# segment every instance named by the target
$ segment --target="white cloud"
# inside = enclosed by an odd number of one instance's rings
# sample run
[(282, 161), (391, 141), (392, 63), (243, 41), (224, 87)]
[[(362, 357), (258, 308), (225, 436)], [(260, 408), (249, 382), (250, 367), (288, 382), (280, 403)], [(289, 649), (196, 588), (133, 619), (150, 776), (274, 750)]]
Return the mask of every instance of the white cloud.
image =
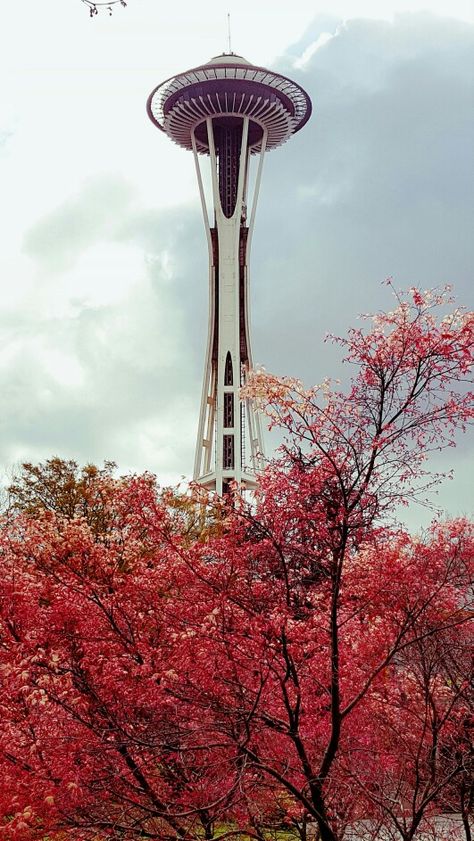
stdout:
[(133, 290), (143, 278), (144, 273), (143, 254), (136, 246), (112, 243), (105, 243), (95, 245), (83, 254), (73, 269), (64, 275), (63, 280), (68, 299), (79, 305), (90, 307), (118, 304), (133, 295)]
[(294, 67), (299, 70), (305, 67), (313, 56), (315, 52), (325, 46), (331, 39), (335, 37), (336, 33), (327, 32), (323, 32), (317, 37), (318, 38), (307, 47), (306, 47), (302, 55), (294, 61)]
[(49, 347), (40, 347), (37, 351), (36, 358), (43, 369), (46, 376), (51, 379), (61, 387), (67, 390), (76, 390), (80, 388), (84, 385), (84, 373), (83, 369), (76, 358), (65, 353), (63, 348)]

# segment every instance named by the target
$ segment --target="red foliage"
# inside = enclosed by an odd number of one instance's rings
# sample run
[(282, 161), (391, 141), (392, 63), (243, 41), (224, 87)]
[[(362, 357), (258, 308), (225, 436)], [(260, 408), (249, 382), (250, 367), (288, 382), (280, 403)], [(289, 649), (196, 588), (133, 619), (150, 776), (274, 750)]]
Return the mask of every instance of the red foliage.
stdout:
[(159, 497), (149, 477), (107, 485), (106, 539), (77, 514), (69, 518), (50, 511), (6, 517), (1, 531), (0, 622), (0, 758), (2, 831), (10, 837), (29, 838), (70, 834), (83, 840), (98, 837), (211, 838), (215, 828), (232, 833), (240, 828), (257, 838), (274, 825), (302, 827), (310, 819), (324, 841), (341, 839), (347, 826), (365, 819), (388, 827), (407, 841), (438, 812), (451, 807), (468, 778), (467, 720), (469, 715), (467, 633), (472, 588), (473, 530), (465, 520), (435, 525), (423, 540), (383, 523), (383, 516), (405, 495), (416, 494), (423, 446), (443, 446), (473, 415), (470, 395), (450, 391), (463, 380), (473, 345), (472, 321), (458, 311), (436, 326), (431, 308), (440, 301), (414, 291), (411, 306), (401, 300), (395, 312), (376, 319), (372, 333), (351, 332), (345, 346), (358, 371), (348, 396), (318, 388), (305, 392), (299, 384), (257, 373), (248, 390), (266, 400), (274, 420), (288, 428), (289, 438), (281, 458), (263, 475), (255, 506), (220, 503), (214, 524), (201, 535), (186, 525), (186, 502), (177, 504), (170, 495)]

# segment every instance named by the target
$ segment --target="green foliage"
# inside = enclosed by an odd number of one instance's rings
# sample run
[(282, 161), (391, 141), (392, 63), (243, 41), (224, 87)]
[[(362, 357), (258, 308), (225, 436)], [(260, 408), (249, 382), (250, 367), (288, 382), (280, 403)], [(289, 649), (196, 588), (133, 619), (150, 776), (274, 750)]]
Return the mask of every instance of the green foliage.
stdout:
[(116, 485), (113, 475), (116, 464), (111, 461), (105, 461), (102, 469), (90, 463), (80, 468), (76, 461), (63, 459), (56, 456), (36, 465), (29, 462), (23, 463), (19, 472), (14, 478), (7, 490), (8, 498), (8, 511), (12, 514), (25, 514), (29, 517), (35, 517), (47, 511), (52, 512), (68, 519), (83, 518), (95, 536), (107, 532), (110, 527), (110, 516), (108, 510), (108, 502), (111, 490)]

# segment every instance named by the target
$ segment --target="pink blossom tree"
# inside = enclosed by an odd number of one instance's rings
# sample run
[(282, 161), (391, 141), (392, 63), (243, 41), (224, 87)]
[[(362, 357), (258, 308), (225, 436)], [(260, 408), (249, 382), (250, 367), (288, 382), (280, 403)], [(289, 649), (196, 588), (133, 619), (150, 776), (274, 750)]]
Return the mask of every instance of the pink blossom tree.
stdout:
[(0, 733), (1, 812), (3, 833), (20, 838), (55, 836), (191, 839), (244, 833), (261, 841), (278, 825), (304, 839), (308, 825), (321, 841), (340, 841), (362, 823), (373, 833), (380, 828), (409, 841), (467, 785), (466, 717), (467, 713), (465, 646), (472, 594), (473, 532), (468, 521), (437, 524), (423, 537), (415, 537), (388, 521), (400, 501), (420, 497), (430, 483), (423, 464), (427, 450), (453, 444), (455, 433), (473, 418), (472, 396), (465, 388), (474, 342), (473, 319), (459, 309), (444, 315), (445, 295), (412, 293), (398, 297), (395, 311), (375, 318), (369, 331), (354, 330), (342, 343), (356, 374), (347, 394), (324, 385), (307, 391), (296, 381), (255, 373), (246, 390), (288, 434), (281, 456), (264, 473), (253, 505), (240, 498), (213, 500), (213, 515), (202, 535), (188, 526), (192, 497), (178, 504), (172, 494), (160, 495), (148, 477), (108, 486), (107, 540), (100, 540), (84, 517), (40, 510), (3, 519), (0, 549), (0, 673), (2, 682)]

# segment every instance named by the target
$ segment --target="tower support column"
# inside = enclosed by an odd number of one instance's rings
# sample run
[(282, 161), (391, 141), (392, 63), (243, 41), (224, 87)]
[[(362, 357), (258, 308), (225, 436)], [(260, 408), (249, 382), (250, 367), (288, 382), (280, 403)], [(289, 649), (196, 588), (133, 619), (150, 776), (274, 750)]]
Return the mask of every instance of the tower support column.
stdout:
[[(263, 443), (260, 419), (252, 401), (240, 399), (240, 388), (244, 385), (251, 363), (249, 317), (248, 268), (251, 232), (247, 225), (247, 202), (249, 167), (249, 118), (244, 116), (225, 136), (220, 125), (217, 131), (212, 118), (208, 116), (206, 123), (210, 162), (214, 223), (211, 228), (194, 133), (192, 141), (209, 253), (209, 326), (194, 471), (194, 479), (219, 494), (226, 492), (233, 481), (245, 488), (255, 487), (255, 474), (263, 461)], [(258, 192), (263, 160), (263, 153), (259, 162), (256, 187)], [(253, 227), (257, 194), (253, 198), (251, 221)]]

